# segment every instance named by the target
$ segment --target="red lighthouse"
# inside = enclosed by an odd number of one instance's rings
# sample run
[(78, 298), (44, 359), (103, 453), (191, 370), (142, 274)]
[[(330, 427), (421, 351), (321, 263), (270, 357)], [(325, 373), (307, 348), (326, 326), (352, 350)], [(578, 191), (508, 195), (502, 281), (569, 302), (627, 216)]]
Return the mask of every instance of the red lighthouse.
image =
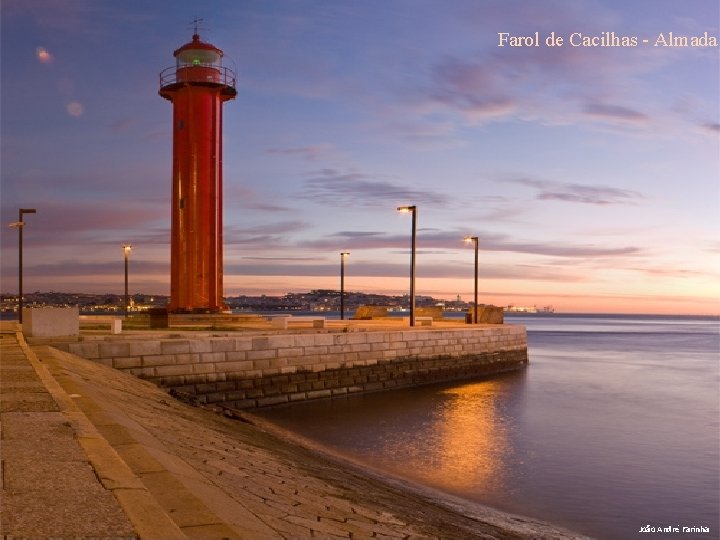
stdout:
[(235, 73), (222, 66), (223, 51), (210, 44), (202, 41), (196, 32), (191, 41), (174, 51), (176, 65), (161, 71), (159, 95), (173, 103), (173, 140), (171, 250), (171, 292), (169, 311), (175, 313), (213, 313), (223, 310), (222, 173), (222, 107), (224, 102), (236, 98)]

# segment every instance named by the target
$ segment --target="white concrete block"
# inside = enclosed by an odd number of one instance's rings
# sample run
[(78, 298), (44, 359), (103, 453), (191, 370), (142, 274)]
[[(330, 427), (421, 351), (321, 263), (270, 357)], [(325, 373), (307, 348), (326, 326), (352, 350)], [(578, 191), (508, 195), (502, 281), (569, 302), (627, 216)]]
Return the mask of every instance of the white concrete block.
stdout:
[(121, 334), (122, 332), (122, 319), (118, 318), (117, 318), (110, 320), (110, 330), (111, 334)]
[(31, 307), (22, 309), (23, 321), (22, 327), (24, 335), (31, 337), (44, 337), (79, 336), (79, 312), (78, 307), (68, 307), (64, 308), (56, 307)]

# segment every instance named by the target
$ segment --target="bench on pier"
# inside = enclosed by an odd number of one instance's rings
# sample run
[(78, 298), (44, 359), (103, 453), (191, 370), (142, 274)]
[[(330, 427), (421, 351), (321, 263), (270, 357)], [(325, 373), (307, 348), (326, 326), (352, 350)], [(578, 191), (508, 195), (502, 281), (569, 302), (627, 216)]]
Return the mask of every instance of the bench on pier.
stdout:
[(95, 324), (108, 325), (110, 329), (111, 334), (118, 334), (122, 333), (122, 325), (123, 317), (110, 315), (80, 315), (79, 320), (80, 324)]
[(318, 316), (305, 316), (283, 315), (272, 315), (268, 317), (272, 326), (278, 328), (287, 329), (289, 323), (302, 322), (312, 322), (312, 326), (315, 328), (324, 328), (325, 326), (326, 318)]

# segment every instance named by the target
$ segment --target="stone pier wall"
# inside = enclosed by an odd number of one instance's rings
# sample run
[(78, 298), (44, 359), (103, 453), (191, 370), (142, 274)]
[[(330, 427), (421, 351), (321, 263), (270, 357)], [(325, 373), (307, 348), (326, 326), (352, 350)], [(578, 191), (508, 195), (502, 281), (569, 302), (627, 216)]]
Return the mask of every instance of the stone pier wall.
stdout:
[(97, 361), (182, 393), (190, 394), (203, 403), (221, 403), (238, 408), (250, 408), (354, 393), (420, 385), (435, 382), (457, 380), (522, 368), (527, 364), (527, 339), (524, 327), (503, 325), (486, 327), (418, 330), (375, 330), (345, 333), (308, 333), (191, 338), (88, 341), (61, 344), (57, 347), (82, 357)]

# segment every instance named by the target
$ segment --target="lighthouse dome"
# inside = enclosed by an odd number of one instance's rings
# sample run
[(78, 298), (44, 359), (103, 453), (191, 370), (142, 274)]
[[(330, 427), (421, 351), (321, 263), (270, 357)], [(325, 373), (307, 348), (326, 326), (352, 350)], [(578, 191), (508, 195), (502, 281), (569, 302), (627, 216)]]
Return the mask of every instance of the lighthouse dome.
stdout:
[(198, 34), (194, 34), (191, 42), (186, 44), (174, 51), (174, 55), (176, 58), (178, 68), (196, 65), (220, 67), (223, 54), (222, 50), (208, 43), (202, 42)]

